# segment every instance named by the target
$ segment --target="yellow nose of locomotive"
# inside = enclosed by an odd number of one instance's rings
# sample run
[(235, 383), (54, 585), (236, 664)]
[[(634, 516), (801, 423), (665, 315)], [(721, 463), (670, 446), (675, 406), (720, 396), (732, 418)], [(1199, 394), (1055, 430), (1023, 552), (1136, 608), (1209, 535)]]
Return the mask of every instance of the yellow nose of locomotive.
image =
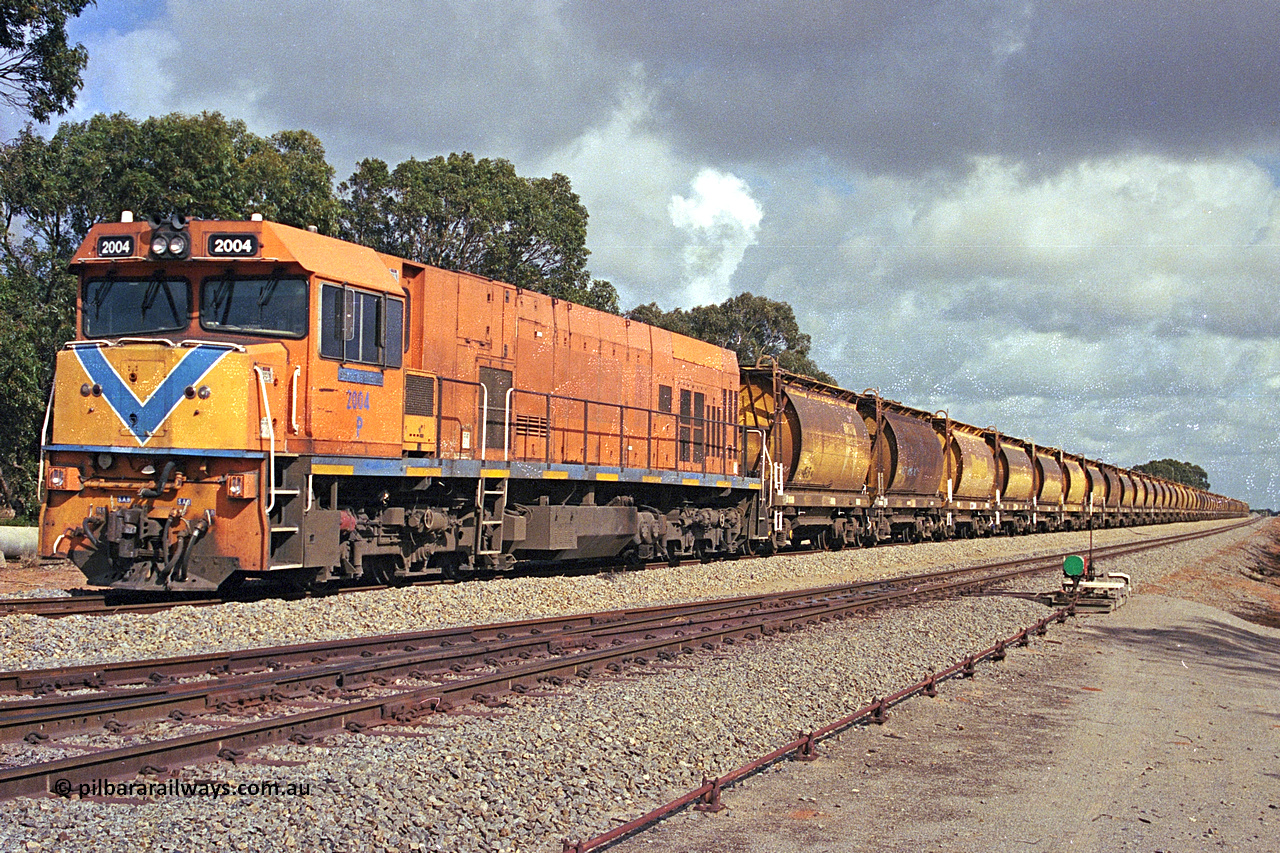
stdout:
[(127, 339), (73, 342), (59, 353), (45, 486), (48, 496), (41, 523), (46, 550), (70, 556), (93, 584), (142, 589), (211, 589), (237, 569), (253, 569), (260, 561), (260, 549), (243, 545), (261, 540), (256, 501), (264, 447), (263, 401), (279, 395), (272, 381), (283, 355), (271, 344), (251, 348), (223, 342), (178, 342)]
[(239, 346), (206, 342), (187, 346), (158, 342), (109, 344), (95, 341), (73, 343), (58, 355), (53, 444), (150, 450), (202, 448), (206, 449), (245, 450), (258, 447), (256, 430), (249, 430), (248, 408), (253, 388), (252, 362)]

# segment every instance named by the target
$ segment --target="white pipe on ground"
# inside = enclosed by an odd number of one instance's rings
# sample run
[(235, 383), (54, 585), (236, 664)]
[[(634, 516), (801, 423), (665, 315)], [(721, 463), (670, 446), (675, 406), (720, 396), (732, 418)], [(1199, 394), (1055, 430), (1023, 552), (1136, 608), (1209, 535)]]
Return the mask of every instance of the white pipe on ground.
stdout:
[(0, 550), (6, 557), (13, 558), (28, 556), (33, 556), (37, 553), (38, 545), (37, 527), (22, 527), (0, 526)]

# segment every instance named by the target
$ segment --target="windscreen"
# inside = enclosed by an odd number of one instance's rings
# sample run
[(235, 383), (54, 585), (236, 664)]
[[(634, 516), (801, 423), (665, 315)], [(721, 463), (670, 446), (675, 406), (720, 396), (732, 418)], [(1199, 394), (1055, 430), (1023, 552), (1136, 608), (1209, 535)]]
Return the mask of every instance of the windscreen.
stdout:
[(189, 285), (185, 280), (154, 278), (134, 279), (109, 277), (89, 280), (85, 283), (82, 303), (83, 333), (88, 338), (164, 333), (183, 330), (189, 325)]
[(307, 279), (300, 277), (266, 277), (244, 278), (229, 276), (206, 279), (201, 287), (200, 324), (205, 330), (253, 334), (265, 334), (298, 337), (305, 336), (307, 329)]

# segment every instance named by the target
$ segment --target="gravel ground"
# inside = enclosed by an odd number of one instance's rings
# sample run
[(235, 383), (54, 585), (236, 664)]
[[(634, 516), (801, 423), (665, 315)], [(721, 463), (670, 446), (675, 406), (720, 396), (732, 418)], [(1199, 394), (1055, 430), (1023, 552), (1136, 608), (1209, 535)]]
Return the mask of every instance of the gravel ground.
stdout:
[[(798, 731), (814, 728), (1018, 630), (1046, 613), (1043, 607), (1022, 599), (983, 597), (889, 613), (735, 648), (733, 655), (703, 655), (696, 668), (681, 664), (592, 681), (555, 701), (516, 697), (492, 716), (461, 714), (431, 718), (417, 727), (327, 738), (320, 747), (267, 746), (242, 765), (213, 764), (181, 771), (180, 779), (306, 785), (306, 793), (207, 797), (160, 796), (151, 801), (102, 803), (46, 799), (0, 803), (0, 849), (558, 850), (563, 837), (586, 837), (622, 822), (792, 739)], [(1047, 537), (942, 544), (754, 561), (591, 578), (524, 579), (372, 593), (313, 602), (270, 602), (201, 609), (182, 608), (152, 616), (45, 619), (21, 616), (0, 618), (6, 668), (169, 654), (506, 619), (553, 612), (601, 610), (657, 601), (715, 597), (756, 588), (798, 587), (848, 578), (900, 574), (936, 566), (1081, 547), (1085, 534), (1057, 534)], [(1253, 530), (1161, 550), (1162, 565), (1202, 563), (1220, 549), (1239, 546)], [(1132, 573), (1140, 585), (1149, 563), (1126, 557), (1104, 567)], [(1141, 530), (1095, 533), (1097, 544), (1156, 534)]]
[[(789, 556), (584, 577), (516, 578), (350, 594), (309, 601), (268, 600), (211, 607), (179, 607), (153, 615), (73, 616), (53, 620), (31, 615), (0, 616), (0, 670), (53, 667), (279, 645), (573, 613), (603, 611), (657, 603), (716, 598), (767, 590), (795, 589), (843, 581), (873, 579), (1032, 554), (1087, 548), (1088, 534), (1077, 532), (1015, 538), (1001, 538)], [(1147, 528), (1095, 531), (1096, 546), (1131, 541), (1195, 529), (1196, 523)]]
[(784, 762), (723, 793), (727, 810), (712, 816), (689, 810), (611, 849), (613, 853), (721, 853), (746, 850), (791, 853), (919, 850), (934, 853), (1049, 853), (1066, 850), (1274, 853), (1280, 833), (1280, 729), (1275, 712), (1280, 691), (1280, 630), (1251, 624), (1205, 605), (1155, 594), (1139, 594), (1114, 615), (1074, 620), (1050, 633), (1050, 640), (1010, 654), (1003, 664), (980, 666), (974, 680), (944, 683), (936, 699), (918, 699), (895, 707), (885, 725), (855, 728), (820, 745), (817, 762)]

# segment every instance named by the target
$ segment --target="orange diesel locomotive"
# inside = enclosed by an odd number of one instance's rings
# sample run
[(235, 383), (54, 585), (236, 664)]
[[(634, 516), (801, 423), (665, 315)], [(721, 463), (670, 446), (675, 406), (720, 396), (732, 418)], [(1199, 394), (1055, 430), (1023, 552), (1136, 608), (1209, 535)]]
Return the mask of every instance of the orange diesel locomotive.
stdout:
[(737, 423), (738, 367), (733, 352), (666, 331), (473, 275), (432, 268), (300, 229), (263, 221), (130, 221), (96, 225), (71, 261), (80, 279), (76, 338), (59, 353), (45, 439), (42, 553), (68, 555), (94, 584), (130, 589), (210, 590), (245, 577), (273, 575), (303, 586), (363, 575), (386, 582), (438, 573), (453, 577), (479, 567), (502, 569), (518, 560), (620, 557), (639, 561), (742, 551), (747, 537), (746, 512), (761, 485), (738, 470), (741, 444)]

